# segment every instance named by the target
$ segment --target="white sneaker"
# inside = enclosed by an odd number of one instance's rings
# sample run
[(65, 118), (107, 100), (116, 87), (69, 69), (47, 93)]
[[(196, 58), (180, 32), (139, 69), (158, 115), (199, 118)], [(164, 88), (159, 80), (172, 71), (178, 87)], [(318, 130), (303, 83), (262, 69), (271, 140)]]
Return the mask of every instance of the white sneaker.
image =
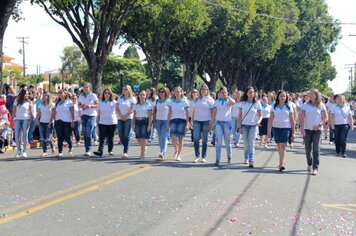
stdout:
[(330, 145), (333, 145), (335, 143), (333, 142), (329, 142)]
[(316, 176), (318, 174), (318, 170), (316, 169), (314, 169), (312, 173), (312, 175)]
[(174, 153), (173, 158), (174, 159), (176, 160), (177, 158), (177, 153)]
[(206, 159), (204, 158), (202, 158), (201, 161), (202, 163), (206, 163)]
[(83, 155), (86, 156), (90, 157), (91, 155), (91, 153), (89, 152), (87, 152)]
[(197, 163), (202, 159), (200, 157), (196, 157), (196, 159), (192, 162)]
[(176, 161), (181, 161), (183, 160), (179, 157), (181, 156), (177, 156)]
[(57, 157), (58, 156), (59, 157), (63, 157), (63, 153), (58, 153)]
[(109, 153), (110, 156), (114, 155), (114, 154), (111, 150)]
[(71, 157), (73, 155), (73, 151), (71, 150), (69, 150), (68, 153)]
[(159, 159), (163, 159), (163, 153), (160, 152), (158, 156)]
[(21, 158), (22, 157), (22, 153), (20, 152), (19, 152), (14, 156), (17, 158)]
[(128, 156), (127, 152), (126, 154), (125, 152), (123, 155), (124, 158), (127, 158)]
[(44, 158), (47, 156), (47, 153), (44, 153), (40, 156)]
[(307, 169), (308, 173), (311, 174), (313, 173), (312, 167), (310, 166), (308, 166)]
[(236, 144), (235, 147), (238, 148), (240, 147), (240, 144)]
[(25, 151), (22, 155), (22, 157), (27, 158), (27, 153)]

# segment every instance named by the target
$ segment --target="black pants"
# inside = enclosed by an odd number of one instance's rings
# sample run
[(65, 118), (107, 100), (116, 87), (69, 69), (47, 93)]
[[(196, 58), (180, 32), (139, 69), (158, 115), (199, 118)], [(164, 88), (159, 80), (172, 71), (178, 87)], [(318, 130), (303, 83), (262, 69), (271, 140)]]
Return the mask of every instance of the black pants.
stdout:
[(104, 143), (105, 139), (107, 139), (108, 146), (108, 150), (110, 153), (113, 149), (114, 143), (114, 134), (116, 129), (116, 125), (107, 125), (99, 124), (99, 143), (98, 152), (103, 153)]
[(341, 154), (345, 154), (346, 148), (346, 142), (348, 134), (350, 127), (348, 124), (344, 124), (340, 125), (335, 125), (334, 133), (335, 135), (335, 143), (336, 153), (339, 154), (341, 150)]
[(8, 140), (3, 138), (0, 138), (0, 150), (4, 148), (4, 147), (9, 145)]
[(65, 140), (68, 144), (69, 149), (72, 149), (71, 133), (72, 129), (70, 125), (70, 122), (65, 122), (61, 120), (57, 120), (56, 122), (55, 120), (55, 129), (57, 134), (58, 142), (58, 151), (59, 153), (63, 153), (63, 143)]

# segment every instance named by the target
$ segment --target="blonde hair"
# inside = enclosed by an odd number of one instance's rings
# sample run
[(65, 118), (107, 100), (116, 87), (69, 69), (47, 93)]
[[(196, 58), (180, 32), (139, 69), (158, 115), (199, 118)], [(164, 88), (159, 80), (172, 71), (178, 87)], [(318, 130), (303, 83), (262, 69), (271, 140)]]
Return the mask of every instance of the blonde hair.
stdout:
[[(125, 85), (126, 88), (129, 93), (129, 97), (132, 98), (133, 96), (133, 91), (130, 85)], [(123, 96), (125, 96), (124, 93)]]
[[(183, 98), (184, 94), (184, 93), (183, 89), (179, 86), (175, 87), (174, 86), (173, 92), (177, 89), (178, 90), (181, 92), (181, 96), (180, 99)], [(177, 99), (175, 95), (175, 93), (173, 93), (173, 95), (175, 99)]]
[(206, 88), (207, 90), (207, 96), (210, 96), (210, 92), (209, 87), (205, 84), (204, 84), (200, 87), (199, 92), (199, 97), (201, 100), (202, 96), (202, 92), (201, 92), (203, 88)]
[(310, 93), (314, 93), (316, 96), (316, 98), (314, 104), (312, 103), (311, 99), (309, 99), (309, 103), (313, 104), (314, 105), (318, 108), (321, 108), (322, 103), (321, 94), (318, 90), (319, 89), (312, 89), (308, 92)]

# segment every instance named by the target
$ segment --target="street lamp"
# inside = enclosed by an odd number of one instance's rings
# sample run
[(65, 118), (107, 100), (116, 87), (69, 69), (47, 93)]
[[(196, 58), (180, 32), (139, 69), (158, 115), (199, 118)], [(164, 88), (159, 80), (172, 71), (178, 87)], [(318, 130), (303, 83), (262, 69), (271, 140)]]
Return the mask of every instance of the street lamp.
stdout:
[(123, 80), (124, 70), (119, 70), (119, 74), (120, 84), (120, 96), (122, 94), (123, 88)]

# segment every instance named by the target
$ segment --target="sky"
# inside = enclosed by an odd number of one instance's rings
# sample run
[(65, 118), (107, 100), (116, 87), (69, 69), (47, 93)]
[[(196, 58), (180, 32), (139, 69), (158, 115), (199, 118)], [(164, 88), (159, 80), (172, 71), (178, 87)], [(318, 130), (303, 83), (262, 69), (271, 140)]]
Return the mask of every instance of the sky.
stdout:
[[(22, 64), (22, 54), (18, 53), (22, 46), (17, 37), (29, 37), (25, 40), (29, 43), (25, 45), (27, 74), (36, 73), (38, 65), (41, 73), (51, 70), (60, 68), (61, 64), (60, 56), (64, 47), (73, 45), (71, 38), (65, 29), (56, 23), (47, 15), (43, 9), (36, 5), (32, 6), (26, 0), (21, 6), (24, 19), (17, 23), (10, 19), (8, 27), (5, 33), (4, 46), (3, 50), (5, 54), (14, 58), (15, 63)], [(356, 36), (351, 37), (350, 34), (356, 35), (356, 25), (343, 25), (341, 34), (342, 38), (339, 42), (335, 52), (331, 54), (333, 63), (337, 70), (337, 78), (330, 82), (329, 85), (335, 93), (342, 93), (348, 89), (350, 70), (346, 65), (356, 63)], [(334, 18), (344, 22), (352, 22), (356, 23), (356, 0), (325, 0), (329, 7), (329, 12)], [(122, 55), (127, 46), (118, 47), (116, 45), (113, 50), (114, 54)], [(140, 52), (141, 59), (145, 56)]]

